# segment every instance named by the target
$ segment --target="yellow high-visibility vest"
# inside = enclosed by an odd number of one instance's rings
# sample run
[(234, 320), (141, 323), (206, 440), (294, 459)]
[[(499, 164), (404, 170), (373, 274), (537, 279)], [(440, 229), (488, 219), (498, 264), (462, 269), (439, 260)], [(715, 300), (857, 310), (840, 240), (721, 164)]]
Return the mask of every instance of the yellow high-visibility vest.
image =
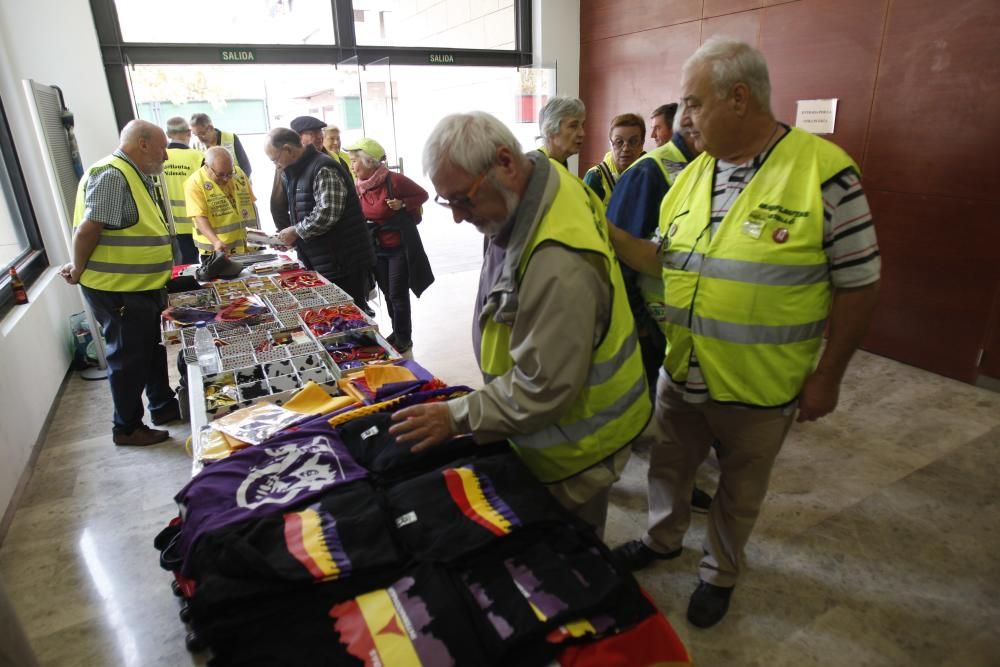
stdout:
[(184, 189), (184, 184), (191, 174), (201, 167), (204, 157), (202, 152), (193, 148), (167, 148), (168, 160), (164, 163), (163, 180), (167, 193), (168, 204), (171, 209), (176, 234), (192, 234), (192, 221), (186, 212)]
[[(653, 276), (642, 273), (638, 273), (636, 282), (647, 311), (662, 332), (666, 335), (665, 311), (663, 281), (661, 275)], [(672, 186), (678, 173), (687, 165), (688, 161), (681, 150), (671, 140), (665, 144), (644, 155), (634, 162), (629, 169), (641, 160), (648, 159), (654, 160), (663, 175), (668, 186)], [(660, 242), (658, 229), (651, 235), (650, 240)]]
[[(560, 178), (559, 189), (550, 207), (525, 246), (517, 269), (518, 281), (522, 278), (535, 249), (543, 242), (554, 241), (574, 251), (592, 253), (603, 257), (611, 282), (612, 305), (610, 323), (603, 339), (592, 352), (590, 369), (586, 384), (567, 411), (553, 420), (553, 424), (535, 433), (509, 438), (513, 447), (536, 477), (543, 482), (552, 483), (572, 476), (599, 462), (630, 443), (643, 430), (652, 412), (633, 320), (629, 307), (619, 265), (608, 240), (607, 223), (601, 203), (589, 188), (580, 188), (581, 181), (553, 161)], [(499, 323), (490, 318), (483, 327), (481, 342), (481, 368), (488, 376), (499, 376), (511, 370), (514, 364), (510, 351), (510, 325)]]
[(850, 157), (836, 145), (794, 127), (775, 147), (712, 234), (709, 229), (716, 160), (704, 153), (682, 172), (661, 205), (660, 234), (665, 238), (664, 269), (667, 350), (663, 366), (674, 381), (683, 382), (687, 377), (693, 348), (712, 400), (772, 408), (794, 401), (816, 362), (832, 297), (827, 256), (824, 251), (824, 206), (821, 193), (823, 184), (848, 168), (858, 169)]
[[(241, 168), (234, 164), (232, 182), (234, 188), (235, 206), (219, 185), (212, 181), (206, 168), (199, 168), (190, 178), (205, 195), (210, 214), (207, 216), (215, 234), (224, 242), (231, 253), (246, 253), (246, 231), (247, 227), (258, 228), (256, 211), (250, 191), (249, 180)], [(193, 242), (202, 254), (209, 254), (215, 251), (212, 242), (195, 227), (193, 233)]]
[(79, 184), (74, 212), (74, 229), (84, 222), (86, 184), (96, 168), (109, 166), (116, 169), (124, 175), (138, 212), (138, 223), (123, 229), (103, 228), (101, 236), (80, 278), (80, 283), (93, 289), (120, 292), (153, 290), (163, 288), (170, 277), (173, 264), (171, 241), (163, 215), (135, 167), (122, 158), (112, 155), (92, 165)]

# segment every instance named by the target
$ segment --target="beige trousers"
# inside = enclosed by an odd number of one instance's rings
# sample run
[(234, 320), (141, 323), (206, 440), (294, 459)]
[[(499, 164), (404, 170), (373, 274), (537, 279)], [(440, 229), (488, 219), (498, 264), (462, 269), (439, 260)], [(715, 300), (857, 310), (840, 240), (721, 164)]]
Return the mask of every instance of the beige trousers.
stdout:
[(625, 468), (631, 453), (631, 444), (591, 467), (561, 482), (546, 485), (547, 489), (565, 509), (595, 528), (597, 535), (603, 540), (609, 501), (609, 493), (612, 486), (620, 477)]
[(651, 446), (648, 479), (649, 514), (647, 535), (643, 539), (645, 544), (656, 551), (664, 553), (680, 548), (690, 523), (690, 501), (697, 468), (706, 457), (712, 442), (718, 441), (717, 454), (720, 470), (718, 489), (711, 505), (699, 573), (702, 580), (724, 588), (734, 586), (745, 565), (744, 551), (767, 491), (773, 464), (791, 425), (796, 406), (774, 409), (752, 409), (709, 402), (698, 404), (686, 403), (680, 394), (670, 389), (666, 379), (661, 376), (658, 382), (654, 415), (667, 437), (656, 442)]

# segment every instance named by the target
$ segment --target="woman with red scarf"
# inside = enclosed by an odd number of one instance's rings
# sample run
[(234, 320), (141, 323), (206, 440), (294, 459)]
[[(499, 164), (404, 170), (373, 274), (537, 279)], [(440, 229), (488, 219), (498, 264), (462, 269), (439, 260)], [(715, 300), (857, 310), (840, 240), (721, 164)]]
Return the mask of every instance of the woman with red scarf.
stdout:
[(384, 161), (386, 151), (374, 139), (364, 138), (347, 148), (356, 178), (356, 187), (363, 213), (368, 221), (377, 257), (375, 271), (376, 281), (385, 298), (394, 331), (387, 339), (401, 354), (412, 348), (412, 326), (409, 290), (418, 296), (435, 280), (416, 227), (421, 218), (421, 206), (428, 200), (428, 193), (413, 181), (401, 174), (390, 172)]

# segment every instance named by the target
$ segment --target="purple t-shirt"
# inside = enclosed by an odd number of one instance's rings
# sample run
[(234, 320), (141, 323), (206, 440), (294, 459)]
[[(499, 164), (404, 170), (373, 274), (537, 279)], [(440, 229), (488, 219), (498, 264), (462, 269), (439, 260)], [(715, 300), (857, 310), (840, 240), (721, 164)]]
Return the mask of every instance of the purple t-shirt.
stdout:
[(175, 496), (182, 520), (178, 553), (183, 559), (182, 572), (187, 575), (191, 551), (199, 537), (209, 531), (249, 519), (275, 514), (316, 498), (332, 488), (367, 476), (367, 471), (356, 463), (333, 428), (325, 422), (317, 421), (301, 427), (286, 430), (257, 446), (249, 447), (206, 467)]

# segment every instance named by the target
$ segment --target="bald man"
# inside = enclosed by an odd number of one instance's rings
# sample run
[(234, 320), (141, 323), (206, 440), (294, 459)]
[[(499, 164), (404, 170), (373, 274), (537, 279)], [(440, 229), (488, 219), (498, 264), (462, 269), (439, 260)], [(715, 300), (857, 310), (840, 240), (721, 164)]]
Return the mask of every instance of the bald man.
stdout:
[(117, 151), (91, 166), (80, 183), (76, 199), (72, 261), (61, 268), (61, 275), (71, 285), (79, 284), (102, 329), (106, 344), (108, 371), (114, 407), (112, 441), (118, 446), (147, 446), (168, 440), (168, 431), (149, 428), (144, 422), (142, 395), (145, 391), (153, 425), (161, 425), (180, 419), (179, 406), (168, 381), (165, 349), (160, 343), (160, 314), (167, 304), (165, 286), (172, 272), (172, 255), (170, 239), (163, 211), (150, 177), (161, 173), (167, 157), (167, 137), (158, 126), (136, 119), (124, 127)]
[(203, 261), (217, 251), (229, 254), (246, 252), (246, 228), (259, 228), (254, 194), (249, 179), (240, 167), (234, 165), (231, 155), (224, 147), (217, 146), (208, 149), (205, 154), (205, 164), (188, 178), (184, 186), (187, 212), (194, 224), (193, 240), (201, 255)]

